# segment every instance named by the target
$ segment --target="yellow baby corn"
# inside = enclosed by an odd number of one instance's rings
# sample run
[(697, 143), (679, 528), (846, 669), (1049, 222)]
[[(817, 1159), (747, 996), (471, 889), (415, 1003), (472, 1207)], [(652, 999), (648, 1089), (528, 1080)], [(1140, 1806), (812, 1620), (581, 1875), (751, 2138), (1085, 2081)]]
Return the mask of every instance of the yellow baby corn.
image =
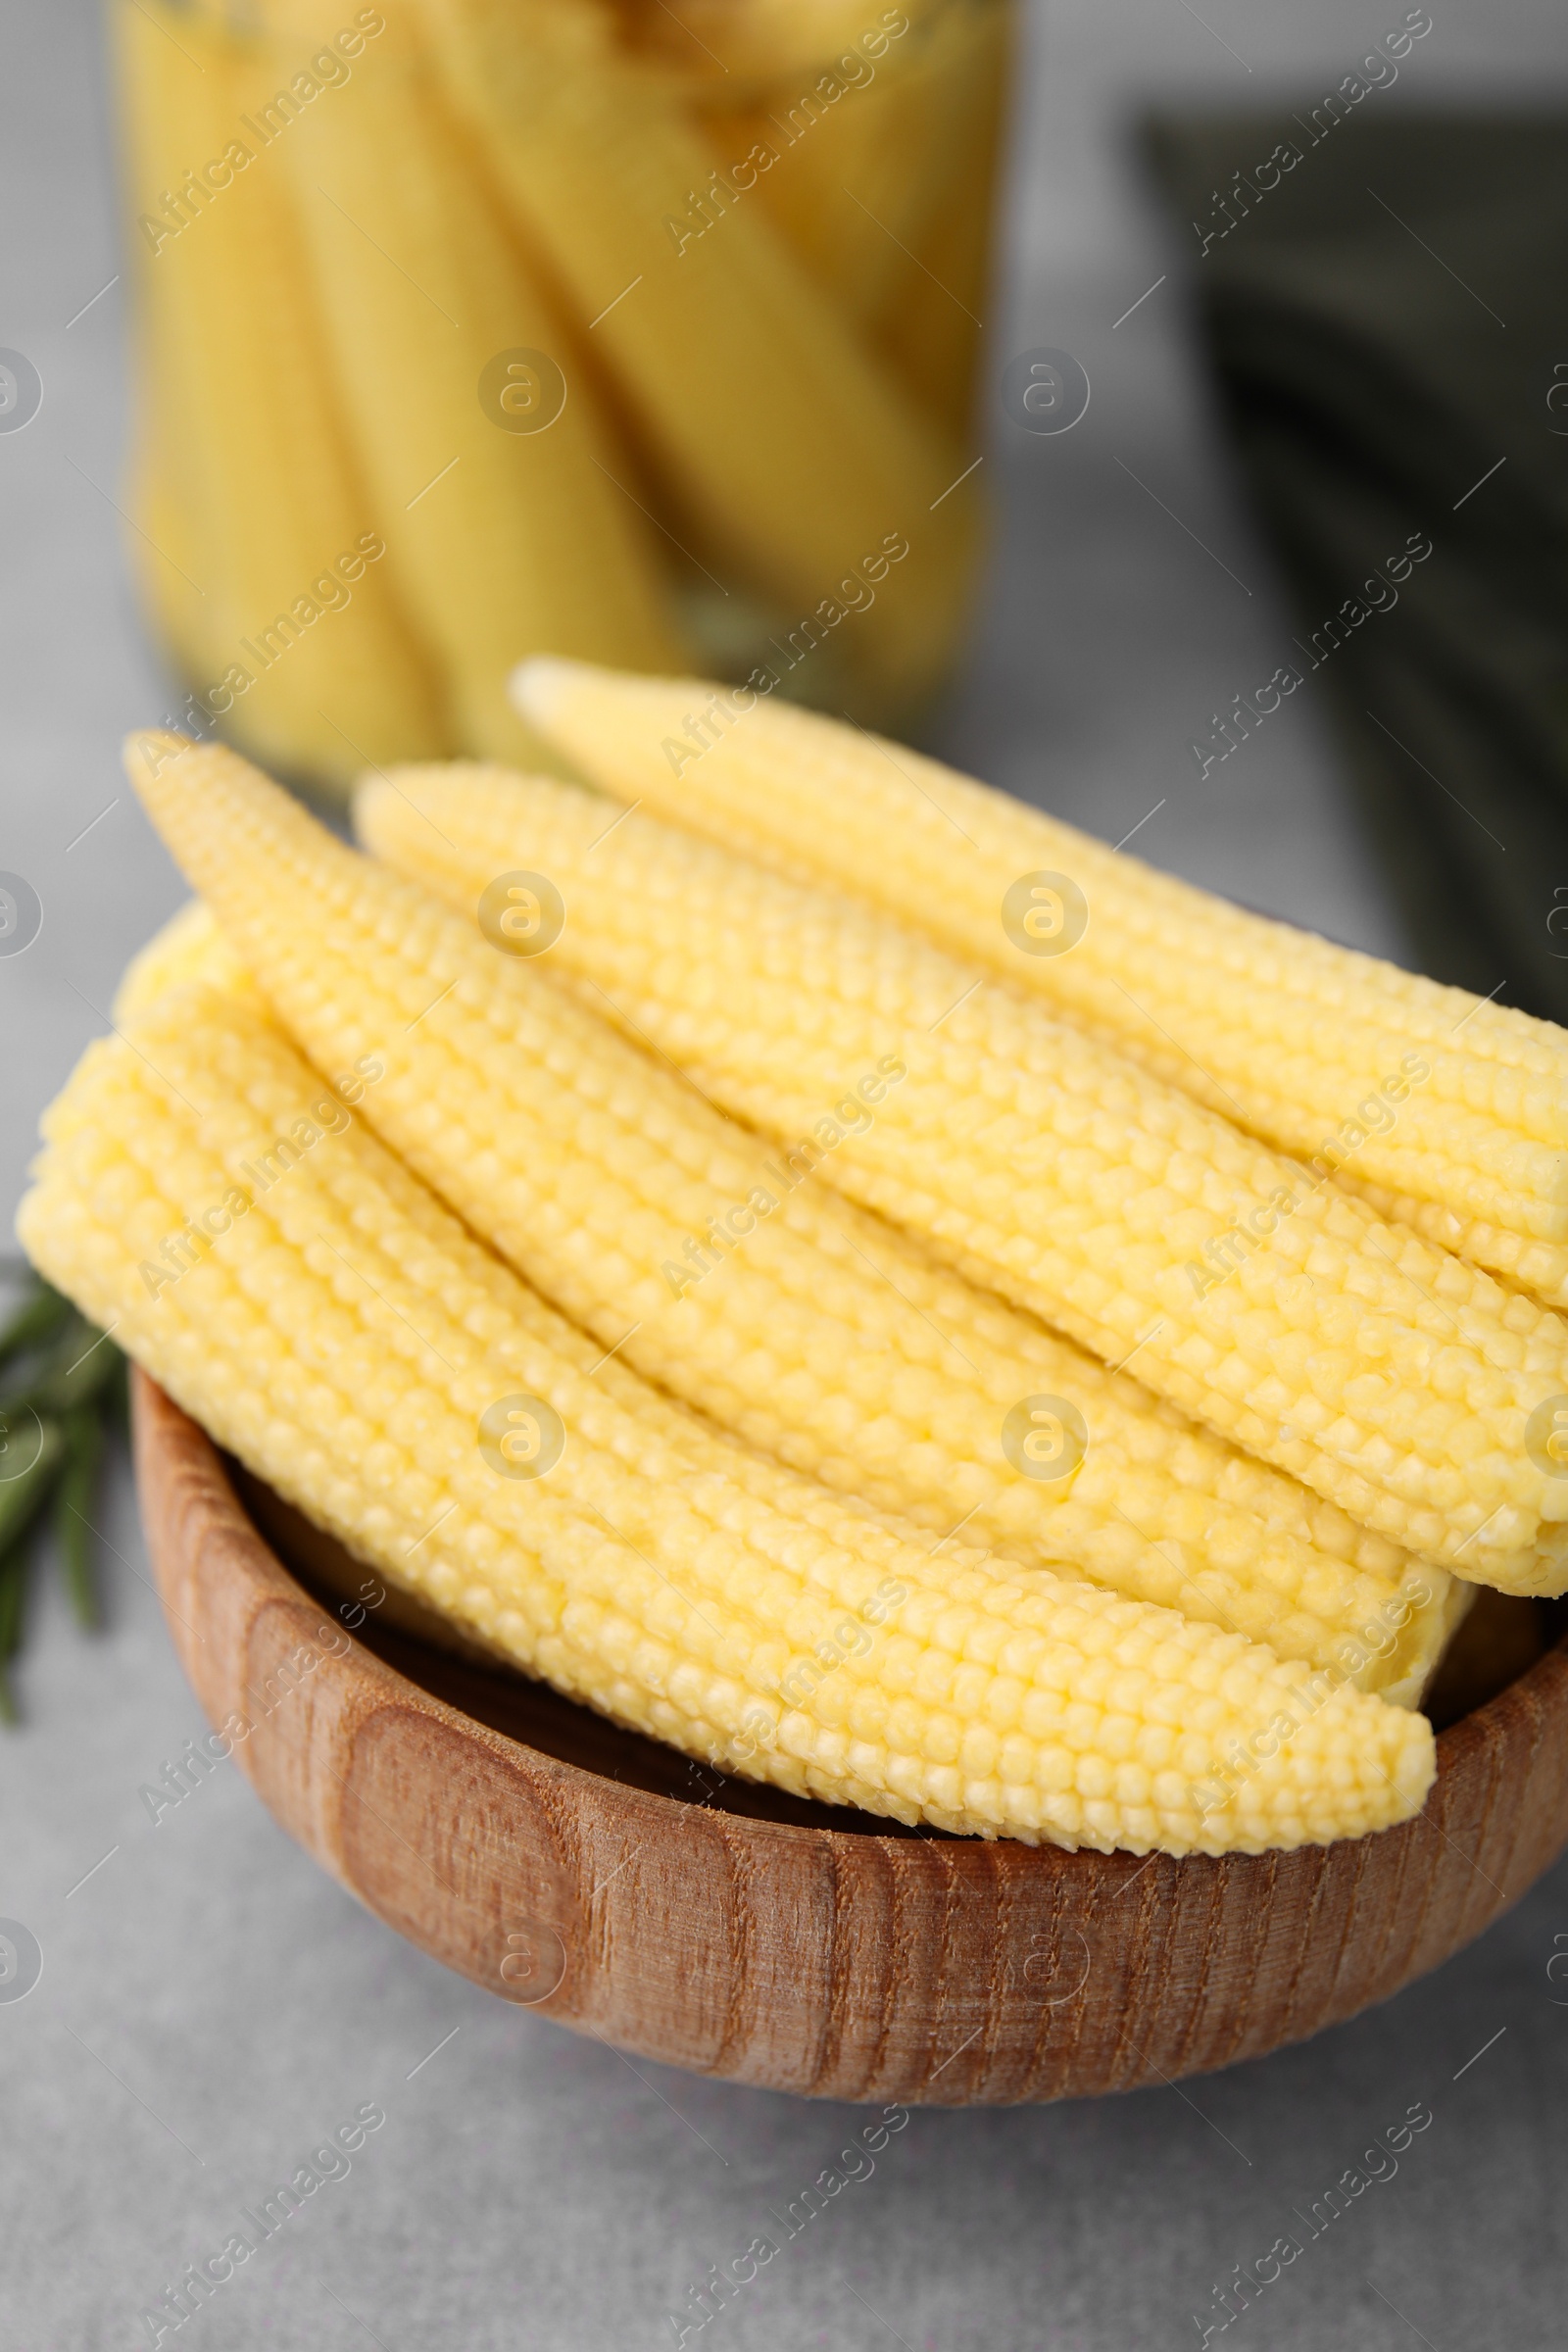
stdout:
[(905, 0), (905, 6), (884, 8), (866, 0), (696, 0), (673, 16), (656, 0), (642, 0), (634, 29), (640, 44), (656, 54), (690, 86), (718, 100), (738, 81), (742, 85), (805, 77), (807, 84), (839, 55), (863, 44), (866, 34), (886, 31), (893, 40), (926, 37), (948, 12), (931, 0)]
[[(193, 433), (183, 370), (172, 363), (180, 294), (172, 271), (160, 273), (139, 255), (131, 266), (138, 296), (130, 319), (135, 409), (128, 474), (129, 506), (139, 525), (128, 534), (126, 549), (144, 608), (161, 631), (180, 678), (204, 684), (223, 676), (231, 651), (208, 587), (216, 579), (211, 517), (193, 491)], [(149, 95), (132, 107), (123, 170), (145, 186), (161, 186), (178, 173), (173, 138)], [(155, 61), (131, 58), (132, 37), (118, 40), (122, 83), (151, 78), (146, 70)], [(189, 71), (175, 55), (174, 69)]]
[[(958, 449), (918, 408), (798, 263), (755, 193), (760, 166), (711, 152), (658, 84), (616, 52), (603, 12), (541, 0), (425, 0), (432, 57), (528, 243), (546, 257), (649, 444), (656, 483), (667, 483), (679, 545), (692, 542), (725, 594), (737, 584), (780, 602), (785, 631), (830, 603), (865, 561), (881, 563), (885, 594), (865, 598), (834, 646), (885, 700), (928, 692), (956, 629), (977, 541), (977, 496)], [(890, 572), (884, 549), (891, 540), (908, 555)]]
[(1363, 1684), (1414, 1701), (1441, 1646), (1454, 1604), (1446, 1575), (1403, 1556), (1154, 1407), (1147, 1395), (933, 1265), (921, 1250), (793, 1170), (547, 978), (533, 959), (505, 956), (417, 888), (341, 848), (292, 802), (228, 755), (185, 752), (141, 782), (161, 825), (280, 1013), (321, 1068), (344, 1068), (370, 1054), (387, 1065), (364, 1109), (373, 1125), (457, 1210), (611, 1352), (783, 1461), (949, 1538), (957, 1530), (1028, 1567), (1066, 1561), (1101, 1583), (1266, 1640), (1278, 1654), (1343, 1665)]
[[(819, 1497), (794, 1514), (685, 1455), (636, 1411), (599, 1392), (565, 1333), (360, 1125), (250, 1007), (191, 991), (136, 1035), (91, 1048), (70, 1085), (19, 1222), (31, 1255), (252, 1469), (354, 1550), (491, 1647), (617, 1720), (742, 1773), (825, 1799), (960, 1831), (1134, 1850), (1250, 1850), (1364, 1834), (1417, 1810), (1435, 1771), (1426, 1722), (1223, 1634), (1082, 1586), (1026, 1592), (972, 1558), (940, 1573), (917, 1551)], [(148, 1281), (169, 1234), (210, 1231), (177, 1280)], [(301, 1138), (295, 1161), (262, 1189), (255, 1172), (280, 1134)], [(794, 1669), (831, 1644), (839, 1663), (816, 1678)]]
[(195, 898), (175, 913), (131, 960), (122, 976), (112, 1005), (113, 1019), (122, 1025), (149, 1011), (156, 1003), (174, 989), (204, 982), (230, 995), (255, 990), (240, 961), (219, 930), (205, 902)]
[(1443, 1249), (1497, 1274), (1507, 1285), (1520, 1289), (1555, 1309), (1568, 1309), (1568, 1244), (1539, 1241), (1456, 1214), (1435, 1201), (1417, 1199), (1358, 1179), (1342, 1170), (1334, 1179), (1339, 1186), (1364, 1200), (1379, 1217), (1407, 1226)]
[(200, 59), (174, 50), (157, 22), (125, 0), (119, 0), (110, 18), (124, 122), (122, 162), (124, 202), (132, 223), (127, 273), (136, 295), (131, 318), (132, 359), (136, 395), (130, 473), (131, 504), (141, 526), (131, 533), (126, 547), (147, 608), (155, 616), (184, 677), (204, 683), (221, 676), (231, 653), (211, 590), (219, 569), (211, 515), (201, 496), (194, 443), (201, 422), (193, 416), (185, 368), (177, 362), (190, 304), (180, 270), (156, 269), (140, 218), (152, 192), (174, 186), (187, 167), (191, 133), (185, 100), (200, 95)]
[[(447, 680), (453, 733), (466, 746), (526, 756), (533, 739), (506, 704), (505, 673), (519, 642), (584, 654), (614, 640), (632, 664), (665, 660), (674, 642), (662, 619), (662, 590), (636, 508), (614, 481), (626, 477), (586, 373), (561, 361), (566, 342), (559, 314), (493, 211), (458, 125), (442, 111), (410, 11), (398, 9), (377, 37), (375, 52), (330, 99), (290, 122), (281, 153), (296, 193), (339, 392), (357, 423), (361, 459), (393, 575)], [(316, 0), (270, 0), (277, 39), (303, 39), (324, 22)]]
[[(1527, 1240), (1568, 1243), (1568, 1037), (1554, 1027), (1247, 911), (1150, 868), (1029, 808), (915, 754), (776, 704), (705, 706), (708, 688), (553, 667), (532, 668), (518, 690), (531, 718), (598, 783), (771, 864), (808, 862), (818, 878), (864, 895), (1022, 990), (1038, 990), (1163, 1078), (1291, 1152), (1446, 1209), (1466, 1228), (1492, 1226)], [(1423, 1072), (1399, 1094), (1401, 1072)]]
[[(143, 551), (144, 575), (158, 568), (158, 610), (184, 602), (187, 625), (171, 616), (204, 714), (264, 756), (340, 782), (418, 737), (435, 753), (451, 746), (429, 674), (376, 551), (387, 516), (356, 476), (304, 275), (304, 251), (286, 175), (247, 123), (276, 87), (254, 49), (153, 0), (122, 0), (117, 19), (134, 140), (127, 161), (132, 214), (131, 268), (149, 305), (146, 404), (153, 414), (172, 383), (179, 405), (155, 427), (152, 485), (181, 515), (188, 580), (175, 600), (160, 558)], [(196, 180), (190, 167), (216, 156), (216, 186)], [(185, 224), (160, 199), (170, 189)]]
[[(142, 427), (129, 464), (129, 504), (140, 520), (126, 551), (144, 609), (159, 631), (179, 677), (204, 683), (223, 675), (227, 650), (215, 627), (209, 601), (194, 583), (204, 573), (213, 576), (204, 563), (204, 536), (194, 519), (180, 471), (172, 459), (178, 437), (172, 427), (178, 405), (159, 390), (159, 424), (155, 431)], [(145, 399), (151, 371), (144, 364), (139, 370)]]
[[(509, 859), (550, 877), (568, 912), (554, 956), (733, 1113), (781, 1138), (814, 1140), (822, 1174), (1114, 1364), (1134, 1357), (1143, 1384), (1414, 1550), (1509, 1591), (1553, 1592), (1568, 1584), (1568, 1489), (1531, 1417), (1568, 1393), (1568, 1325), (1264, 1148), (1048, 1011), (858, 903), (807, 889), (634, 810), (608, 824), (603, 801), (552, 780), (518, 778)], [(863, 1129), (845, 1113), (861, 1080), (892, 1064), (908, 1072)]]
[[(824, 55), (816, 74), (804, 70), (770, 86), (738, 138), (724, 118), (714, 119), (710, 134), (723, 163), (746, 156), (757, 141), (771, 149), (779, 160), (758, 177), (757, 194), (843, 317), (860, 326), (881, 328), (923, 273), (912, 257), (958, 193), (954, 184), (972, 157), (985, 152), (982, 92), (1001, 73), (1004, 11), (985, 0), (970, 8), (949, 2), (928, 26), (892, 36), (885, 28), (873, 33), (881, 54), (868, 54), (855, 39)], [(856, 32), (872, 31), (878, 13), (872, 10)]]
[[(767, 1153), (659, 1068), (545, 997), (546, 1041), (574, 1037), (577, 1066), (627, 1108), (611, 1142), (596, 1134), (576, 1146), (636, 1192), (630, 1203), (612, 1194), (569, 1235), (570, 1269), (541, 1240), (554, 1227), (550, 1155), (538, 1137), (569, 1123), (516, 1059), (500, 1075), (476, 1058), (455, 1070), (463, 1042), (421, 1021), (406, 1100), (379, 1093), (371, 1113), (435, 1185), (522, 1270), (647, 1373), (787, 1461), (946, 1535), (956, 1523), (994, 1551), (1025, 1564), (1054, 1557), (1116, 1589), (1245, 1632), (1288, 1656), (1365, 1659), (1358, 1680), (1414, 1703), (1458, 1604), (1447, 1578), (1151, 1398), (1148, 1392), (934, 1262), (917, 1244), (803, 1178), (810, 1153)], [(516, 780), (506, 771), (434, 768), (366, 782), (355, 814), (369, 847), (471, 911), (501, 851), (516, 852)], [(226, 907), (261, 906), (269, 959), (288, 927), (318, 961), (326, 900), (268, 878), (279, 870), (250, 831), (239, 878), (217, 885)], [(368, 947), (349, 954), (339, 992), (358, 1006), (353, 1033), (310, 1010), (312, 1050), (330, 1058), (372, 1033), (364, 1003), (380, 973)], [(459, 1135), (429, 1130), (424, 1104), (470, 1100), (486, 1089), (495, 1120), (510, 1106), (525, 1145), (489, 1140), (471, 1174), (472, 1113)], [(1044, 1463), (1021, 1459), (1017, 1435), (1029, 1396), (1059, 1400), (1084, 1433)], [(528, 1003), (526, 979), (505, 985), (470, 931), (468, 954), (445, 937), (427, 995), (464, 969), (481, 990)], [(1397, 1644), (1370, 1641), (1395, 1587), (1424, 1599)], [(385, 891), (369, 878), (358, 886), (367, 923)], [(707, 1168), (707, 1197), (692, 1194), (685, 1169)], [(643, 1272), (627, 1266), (623, 1243), (635, 1232)], [(379, 931), (411, 934), (387, 909)], [(681, 1138), (674, 1159), (654, 1140)], [(400, 1022), (390, 1002), (378, 1028)]]
[(962, 126), (950, 125), (950, 138), (960, 134), (966, 145), (957, 155), (941, 204), (920, 235), (910, 241), (909, 263), (872, 325), (873, 338), (922, 403), (961, 442), (972, 434), (982, 325), (993, 298), (991, 221), (995, 210), (1009, 89), (1011, 17), (1001, 8), (990, 10), (967, 79)]

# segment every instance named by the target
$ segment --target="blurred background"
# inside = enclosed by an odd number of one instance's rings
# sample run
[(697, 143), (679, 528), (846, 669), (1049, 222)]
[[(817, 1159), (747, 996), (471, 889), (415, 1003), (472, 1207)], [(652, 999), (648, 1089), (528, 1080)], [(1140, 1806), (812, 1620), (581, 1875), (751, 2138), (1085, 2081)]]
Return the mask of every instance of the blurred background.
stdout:
[[(583, 299), (561, 332), (583, 396), (523, 435), (473, 403), (460, 422), (470, 475), (598, 421), (600, 545), (570, 551), (571, 617), (527, 582), (437, 577), (516, 476), (446, 517), (407, 435), (428, 351), (337, 396), (347, 477), (407, 465), (407, 497), (344, 612), (327, 608), (289, 658), (299, 666), (387, 586), (413, 650), (379, 657), (438, 747), (501, 745), (505, 646), (616, 626), (608, 659), (686, 660), (739, 674), (831, 590), (868, 480), (922, 519), (875, 659), (830, 674), (817, 699), (856, 709), (1153, 862), (1341, 940), (1551, 1010), (1560, 662), (1552, 369), (1563, 360), (1564, 151), (1544, 112), (1568, 101), (1568, 42), (1545, 0), (1375, 6), (1038, 0), (1015, 19), (994, 270), (915, 288), (914, 242), (891, 279), (829, 240), (842, 281), (825, 324), (794, 322), (797, 370), (691, 444), (626, 393), (647, 334), (677, 392), (695, 326), (628, 293), (601, 325)], [(46, 1588), (18, 1683), (25, 1723), (0, 1738), (0, 1914), (27, 1924), (43, 1955), (37, 1988), (0, 2006), (8, 2343), (27, 2352), (152, 2341), (139, 2313), (358, 2102), (380, 2102), (387, 2128), (196, 2327), (233, 2347), (673, 2343), (667, 2312), (833, 2157), (855, 2117), (645, 2068), (486, 1998), (359, 1913), (225, 1770), (154, 1828), (137, 1793), (202, 1726), (162, 1631), (122, 1461), (103, 1508), (108, 1628), (84, 1643)], [(1202, 2341), (1214, 2291), (1417, 2100), (1434, 2126), (1245, 2325), (1282, 2348), (1556, 2341), (1563, 2247), (1554, 2195), (1568, 2066), (1568, 1873), (1560, 1868), (1477, 1947), (1368, 2019), (1234, 2074), (1088, 2108), (916, 2116), (863, 2182), (714, 2327), (756, 2346), (1090, 2347)], [(106, 1014), (120, 969), (185, 895), (120, 777), (119, 738), (224, 675), (181, 579), (224, 611), (217, 652), (268, 625), (286, 590), (246, 569), (285, 492), (243, 456), (299, 395), (300, 336), (269, 305), (226, 390), (206, 376), (233, 294), (219, 258), (155, 316), (145, 235), (99, 9), (0, 5), (0, 864), (36, 892), (42, 926), (24, 954), (0, 955), (6, 1071), (0, 1184), (14, 1207), (42, 1108)], [(218, 12), (125, 4), (136, 136), (199, 162), (222, 148), (178, 110)], [(853, 484), (724, 535), (706, 467), (764, 473), (781, 447)], [(256, 700), (253, 741), (317, 793), (354, 770), (309, 714), (332, 704), (333, 681), (308, 706)], [(1382, 559), (1424, 532), (1433, 598), (1314, 637)], [(361, 223), (318, 222), (310, 266), (323, 336), (343, 329), (326, 288), (379, 283), (346, 259)], [(939, 87), (982, 86), (995, 11), (961, 10)], [(980, 128), (952, 155), (895, 140), (885, 218), (922, 161), (979, 185)], [(681, 45), (693, 8), (658, 36), (683, 108), (713, 107), (712, 69)], [(1417, 18), (1430, 24), (1314, 138), (1315, 108)], [(511, 194), (595, 228), (596, 178), (567, 188), (568, 141), (547, 187)], [(1258, 200), (1265, 120), (1298, 141), (1300, 187)], [(545, 332), (511, 384), (528, 422), (554, 398)], [(835, 340), (852, 312), (883, 373), (856, 392)], [(415, 159), (386, 151), (385, 202), (420, 221)], [(717, 254), (764, 194), (747, 188), (705, 238)], [(1256, 694), (1286, 666), (1300, 680), (1259, 724)], [(286, 133), (321, 137), (351, 81)], [(340, 690), (387, 712), (368, 667)], [(876, 408), (900, 353), (906, 407)], [(971, 342), (979, 369), (971, 411), (956, 393)]]

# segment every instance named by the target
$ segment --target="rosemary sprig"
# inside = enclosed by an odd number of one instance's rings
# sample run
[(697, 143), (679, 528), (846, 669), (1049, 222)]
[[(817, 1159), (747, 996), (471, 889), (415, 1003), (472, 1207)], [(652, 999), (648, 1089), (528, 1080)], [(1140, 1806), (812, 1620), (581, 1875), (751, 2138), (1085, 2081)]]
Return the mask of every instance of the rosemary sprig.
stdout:
[(17, 1724), (18, 1714), (10, 1681), (10, 1666), (22, 1640), (26, 1570), (26, 1552), (24, 1544), (17, 1544), (0, 1556), (0, 1720), (9, 1726)]
[(92, 1507), (108, 1431), (124, 1425), (125, 1359), (110, 1340), (21, 1260), (3, 1260), (0, 1272), (21, 1285), (21, 1297), (0, 1329), (0, 1720), (12, 1725), (19, 1719), (10, 1673), (24, 1639), (28, 1587), (40, 1530), (51, 1521), (56, 1550), (74, 1614), (85, 1629), (100, 1622), (90, 1543)]

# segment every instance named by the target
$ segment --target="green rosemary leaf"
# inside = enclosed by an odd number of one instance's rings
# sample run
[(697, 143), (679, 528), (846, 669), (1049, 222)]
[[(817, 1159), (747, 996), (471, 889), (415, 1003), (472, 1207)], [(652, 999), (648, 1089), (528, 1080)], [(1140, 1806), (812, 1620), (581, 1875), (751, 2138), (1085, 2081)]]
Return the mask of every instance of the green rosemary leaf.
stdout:
[(90, 1545), (92, 1508), (104, 1440), (104, 1424), (92, 1404), (74, 1407), (64, 1420), (65, 1457), (54, 1498), (54, 1525), (68, 1591), (78, 1622), (86, 1629), (96, 1628), (99, 1618)]
[(73, 1313), (70, 1302), (51, 1287), (35, 1279), (27, 1295), (21, 1299), (6, 1322), (0, 1326), (0, 1363), (9, 1362), (12, 1358), (53, 1340)]
[(0, 1396), (0, 1723), (18, 1721), (9, 1671), (24, 1638), (28, 1568), (35, 1526), (49, 1512), (74, 1615), (84, 1627), (97, 1624), (98, 1612), (91, 1547), (93, 1499), (107, 1434), (127, 1428), (126, 1362), (112, 1341), (22, 1261), (0, 1260), (0, 1278), (20, 1280), (23, 1294), (0, 1329), (0, 1365), (15, 1384)]
[(112, 1350), (112, 1367), (100, 1394), (99, 1402), (106, 1431), (112, 1431), (128, 1445), (130, 1432), (130, 1415), (128, 1360), (119, 1348), (115, 1347)]
[[(65, 1452), (65, 1438), (59, 1421), (30, 1415), (14, 1416), (7, 1410), (0, 1415), (5, 1434), (0, 1443), (0, 1556), (23, 1539), (47, 1501)], [(14, 1458), (21, 1466), (8, 1477), (5, 1473), (5, 1464)]]
[(9, 1669), (22, 1644), (28, 1565), (28, 1548), (24, 1539), (0, 1553), (0, 1720), (13, 1727), (19, 1719)]
[(61, 1414), (91, 1402), (112, 1379), (119, 1353), (108, 1337), (73, 1309), (69, 1320), (54, 1339), (47, 1353), (25, 1384), (0, 1401), (0, 1411), (9, 1404), (31, 1407), (43, 1415)]

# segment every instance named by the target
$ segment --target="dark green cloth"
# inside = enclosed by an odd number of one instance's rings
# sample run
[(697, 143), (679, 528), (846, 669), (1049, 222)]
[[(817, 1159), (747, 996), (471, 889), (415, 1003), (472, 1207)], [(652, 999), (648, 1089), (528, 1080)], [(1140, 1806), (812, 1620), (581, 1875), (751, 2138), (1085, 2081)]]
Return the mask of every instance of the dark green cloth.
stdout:
[[(1249, 486), (1280, 557), (1298, 620), (1297, 664), (1309, 691), (1327, 695), (1375, 839), (1426, 971), (1568, 1023), (1568, 117), (1416, 116), (1373, 90), (1337, 112), (1156, 120), (1146, 127), (1148, 155), (1189, 237), (1205, 339)], [(1432, 549), (1396, 587), (1386, 563), (1412, 542)]]

